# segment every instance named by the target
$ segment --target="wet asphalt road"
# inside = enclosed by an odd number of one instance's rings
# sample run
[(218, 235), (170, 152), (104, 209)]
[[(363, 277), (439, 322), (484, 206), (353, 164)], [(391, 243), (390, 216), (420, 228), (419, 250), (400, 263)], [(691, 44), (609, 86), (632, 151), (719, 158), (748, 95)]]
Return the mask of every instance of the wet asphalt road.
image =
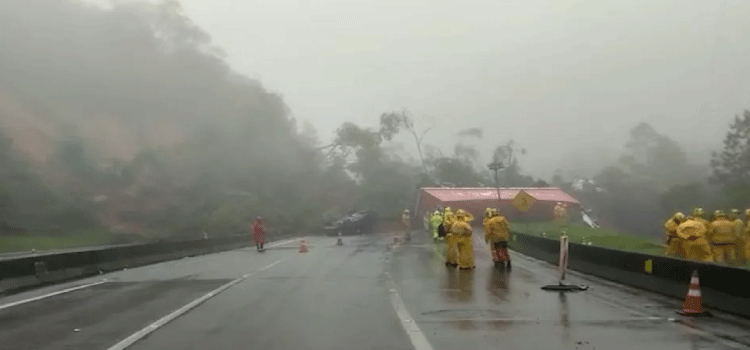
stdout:
[[(179, 309), (186, 311), (136, 341), (130, 349), (466, 349), (736, 349), (750, 343), (750, 322), (720, 313), (713, 319), (689, 320), (674, 314), (682, 302), (573, 273), (569, 282), (590, 285), (589, 291), (565, 294), (541, 291), (540, 286), (555, 282), (556, 268), (515, 253), (513, 271), (503, 272), (493, 269), (485, 243), (475, 239), (476, 270), (468, 272), (448, 269), (443, 265), (441, 248), (434, 246), (424, 234), (415, 234), (413, 243), (388, 249), (391, 235), (344, 237), (344, 247), (335, 246), (335, 238), (309, 238), (310, 253), (298, 254), (299, 242), (277, 243), (264, 253), (246, 249), (161, 263), (0, 298), (0, 349), (107, 349)], [(105, 278), (106, 282), (20, 304), (13, 304), (71, 287), (100, 282)], [(188, 311), (184, 307), (222, 286), (226, 288)]]

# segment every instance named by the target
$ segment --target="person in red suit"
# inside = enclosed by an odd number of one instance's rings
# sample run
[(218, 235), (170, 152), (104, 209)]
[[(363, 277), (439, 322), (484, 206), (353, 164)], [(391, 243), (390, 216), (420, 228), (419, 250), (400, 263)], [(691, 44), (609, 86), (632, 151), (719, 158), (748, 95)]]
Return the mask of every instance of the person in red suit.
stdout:
[(253, 230), (254, 238), (258, 251), (262, 251), (265, 239), (265, 227), (263, 218), (260, 215), (253, 223)]

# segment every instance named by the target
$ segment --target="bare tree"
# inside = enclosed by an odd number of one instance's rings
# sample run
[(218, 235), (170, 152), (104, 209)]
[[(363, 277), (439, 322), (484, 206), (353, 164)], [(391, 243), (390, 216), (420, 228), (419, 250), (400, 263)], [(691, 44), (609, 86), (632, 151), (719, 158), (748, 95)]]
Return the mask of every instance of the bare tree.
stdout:
[(414, 119), (406, 109), (403, 109), (401, 113), (392, 112), (382, 114), (380, 121), (381, 127), (380, 135), (386, 140), (391, 140), (400, 129), (406, 130), (414, 139), (420, 161), (424, 172), (427, 173), (427, 168), (422, 149), (422, 143), (426, 134), (434, 128), (434, 124), (431, 125), (423, 130), (418, 131), (415, 125)]

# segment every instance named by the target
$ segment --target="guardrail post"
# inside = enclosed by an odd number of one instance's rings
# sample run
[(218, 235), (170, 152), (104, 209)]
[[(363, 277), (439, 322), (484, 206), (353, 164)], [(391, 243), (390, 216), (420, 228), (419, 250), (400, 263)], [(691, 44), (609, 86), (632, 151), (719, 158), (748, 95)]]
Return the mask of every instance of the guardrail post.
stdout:
[(587, 290), (589, 286), (569, 285), (564, 283), (568, 266), (569, 246), (569, 238), (564, 231), (560, 237), (560, 251), (558, 268), (560, 273), (558, 284), (548, 285), (542, 287), (541, 289), (546, 290), (563, 292), (570, 291), (580, 291)]

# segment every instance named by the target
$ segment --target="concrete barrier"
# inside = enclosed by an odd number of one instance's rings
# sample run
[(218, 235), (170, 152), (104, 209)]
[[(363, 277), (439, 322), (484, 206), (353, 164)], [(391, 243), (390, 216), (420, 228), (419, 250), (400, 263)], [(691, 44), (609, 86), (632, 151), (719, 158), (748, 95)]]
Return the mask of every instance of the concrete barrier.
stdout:
[[(574, 243), (570, 243), (569, 258), (569, 268), (584, 273), (680, 299), (685, 299), (693, 270), (699, 271), (700, 283), (704, 304), (712, 308), (750, 318), (750, 295), (744, 282), (750, 280), (750, 269), (740, 268), (710, 263), (703, 263), (667, 257), (636, 253)], [(523, 254), (557, 265), (559, 256), (559, 241), (513, 232), (510, 243), (510, 248)]]
[(251, 238), (246, 235), (182, 241), (173, 241), (125, 246), (118, 246), (102, 248), (93, 248), (89, 250), (21, 257), (16, 259), (0, 260), (0, 293), (7, 293), (46, 284), (56, 283), (72, 279), (99, 274), (105, 272), (134, 267), (191, 256), (201, 255), (216, 252), (241, 248), (253, 244)]

